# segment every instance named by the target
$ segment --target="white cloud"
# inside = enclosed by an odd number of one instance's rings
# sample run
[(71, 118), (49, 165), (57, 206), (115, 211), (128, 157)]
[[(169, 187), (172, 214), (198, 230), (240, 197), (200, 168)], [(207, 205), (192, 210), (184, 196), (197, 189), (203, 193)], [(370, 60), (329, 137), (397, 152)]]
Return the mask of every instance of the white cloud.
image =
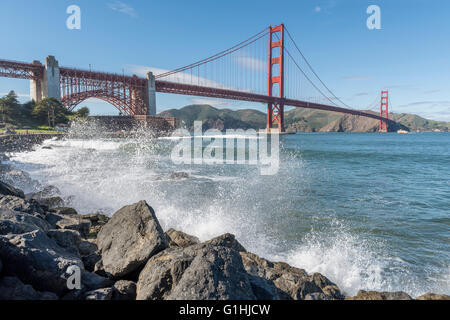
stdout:
[(137, 14), (134, 8), (121, 1), (116, 0), (116, 1), (109, 3), (108, 2), (108, 7), (113, 10), (124, 14), (128, 15), (133, 18), (137, 17)]
[(317, 13), (321, 11), (321, 7), (320, 6), (316, 6), (315, 8), (315, 12), (317, 12)]
[(238, 57), (237, 61), (240, 64), (244, 67), (248, 69), (259, 71), (265, 71), (268, 67), (266, 64), (266, 62), (262, 60), (249, 57)]

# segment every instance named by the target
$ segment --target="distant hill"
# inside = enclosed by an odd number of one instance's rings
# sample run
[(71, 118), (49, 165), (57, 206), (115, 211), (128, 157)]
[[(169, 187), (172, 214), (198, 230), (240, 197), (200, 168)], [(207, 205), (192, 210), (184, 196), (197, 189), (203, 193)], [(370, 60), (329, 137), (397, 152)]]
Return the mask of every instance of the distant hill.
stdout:
[[(170, 109), (159, 114), (165, 116), (178, 118), (185, 128), (192, 131), (194, 120), (203, 121), (203, 130), (213, 128), (221, 130), (230, 129), (263, 129), (266, 125), (266, 114), (258, 110), (250, 109), (237, 110), (223, 109), (218, 109), (208, 105), (191, 105), (178, 109)], [(285, 123), (287, 131), (312, 132), (373, 132), (378, 131), (379, 121), (375, 119), (318, 110), (302, 108), (296, 108), (285, 112)], [(450, 123), (430, 120), (411, 114), (390, 114), (390, 118), (400, 124), (394, 128), (389, 128), (392, 130), (404, 129), (412, 131), (430, 131), (435, 130), (450, 131)]]

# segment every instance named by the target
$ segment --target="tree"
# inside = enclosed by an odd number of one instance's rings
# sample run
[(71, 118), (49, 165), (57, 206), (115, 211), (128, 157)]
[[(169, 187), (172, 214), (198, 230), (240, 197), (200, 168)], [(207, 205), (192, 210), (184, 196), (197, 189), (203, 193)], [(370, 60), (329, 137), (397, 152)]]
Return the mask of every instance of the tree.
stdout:
[(19, 104), (16, 93), (14, 91), (10, 91), (7, 95), (0, 99), (1, 120), (5, 123), (15, 123), (17, 122), (17, 118), (20, 112), (19, 111)]
[(76, 111), (74, 115), (78, 118), (87, 118), (89, 116), (90, 112), (89, 108), (85, 107), (84, 107), (80, 108), (80, 109)]
[(35, 106), (32, 113), (35, 118), (42, 123), (47, 123), (49, 127), (54, 127), (56, 123), (67, 123), (68, 119), (67, 117), (70, 113), (57, 99), (53, 98), (45, 98)]

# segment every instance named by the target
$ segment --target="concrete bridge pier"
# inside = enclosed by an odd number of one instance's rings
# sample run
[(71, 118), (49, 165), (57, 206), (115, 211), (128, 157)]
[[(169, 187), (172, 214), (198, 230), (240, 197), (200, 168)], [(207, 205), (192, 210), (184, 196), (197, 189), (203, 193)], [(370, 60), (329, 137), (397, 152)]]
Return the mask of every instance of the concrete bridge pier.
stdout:
[[(37, 103), (41, 101), (46, 98), (54, 98), (61, 102), (60, 83), (60, 75), (59, 64), (54, 56), (48, 56), (45, 61), (44, 71), (41, 79), (36, 80), (32, 79), (30, 85), (30, 94), (31, 100), (33, 100)], [(33, 64), (41, 63), (38, 61), (34, 61)]]
[(148, 72), (147, 74), (148, 88), (148, 106), (147, 111), (148, 109), (148, 115), (156, 116), (156, 85), (155, 78), (152, 72)]

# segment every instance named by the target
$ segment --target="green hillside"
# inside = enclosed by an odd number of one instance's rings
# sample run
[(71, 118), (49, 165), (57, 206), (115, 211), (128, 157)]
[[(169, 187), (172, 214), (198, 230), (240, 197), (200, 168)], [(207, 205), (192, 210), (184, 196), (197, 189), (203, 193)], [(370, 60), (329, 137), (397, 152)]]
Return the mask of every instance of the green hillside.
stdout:
[[(223, 109), (218, 109), (208, 105), (190, 105), (179, 109), (173, 109), (165, 111), (159, 114), (162, 116), (174, 117), (179, 119), (183, 127), (191, 131), (193, 130), (194, 120), (203, 121), (203, 130), (214, 128), (222, 131), (228, 129), (263, 129), (266, 125), (266, 113), (258, 110), (250, 109), (237, 110)], [(379, 121), (374, 119), (318, 110), (299, 108), (295, 108), (285, 112), (285, 123), (287, 131), (312, 132), (373, 132), (378, 131)], [(450, 131), (450, 123), (446, 122), (441, 122), (425, 119), (416, 115), (408, 114), (390, 114), (390, 118), (400, 124), (391, 130), (405, 129), (412, 131), (431, 131), (437, 129), (443, 131)]]

